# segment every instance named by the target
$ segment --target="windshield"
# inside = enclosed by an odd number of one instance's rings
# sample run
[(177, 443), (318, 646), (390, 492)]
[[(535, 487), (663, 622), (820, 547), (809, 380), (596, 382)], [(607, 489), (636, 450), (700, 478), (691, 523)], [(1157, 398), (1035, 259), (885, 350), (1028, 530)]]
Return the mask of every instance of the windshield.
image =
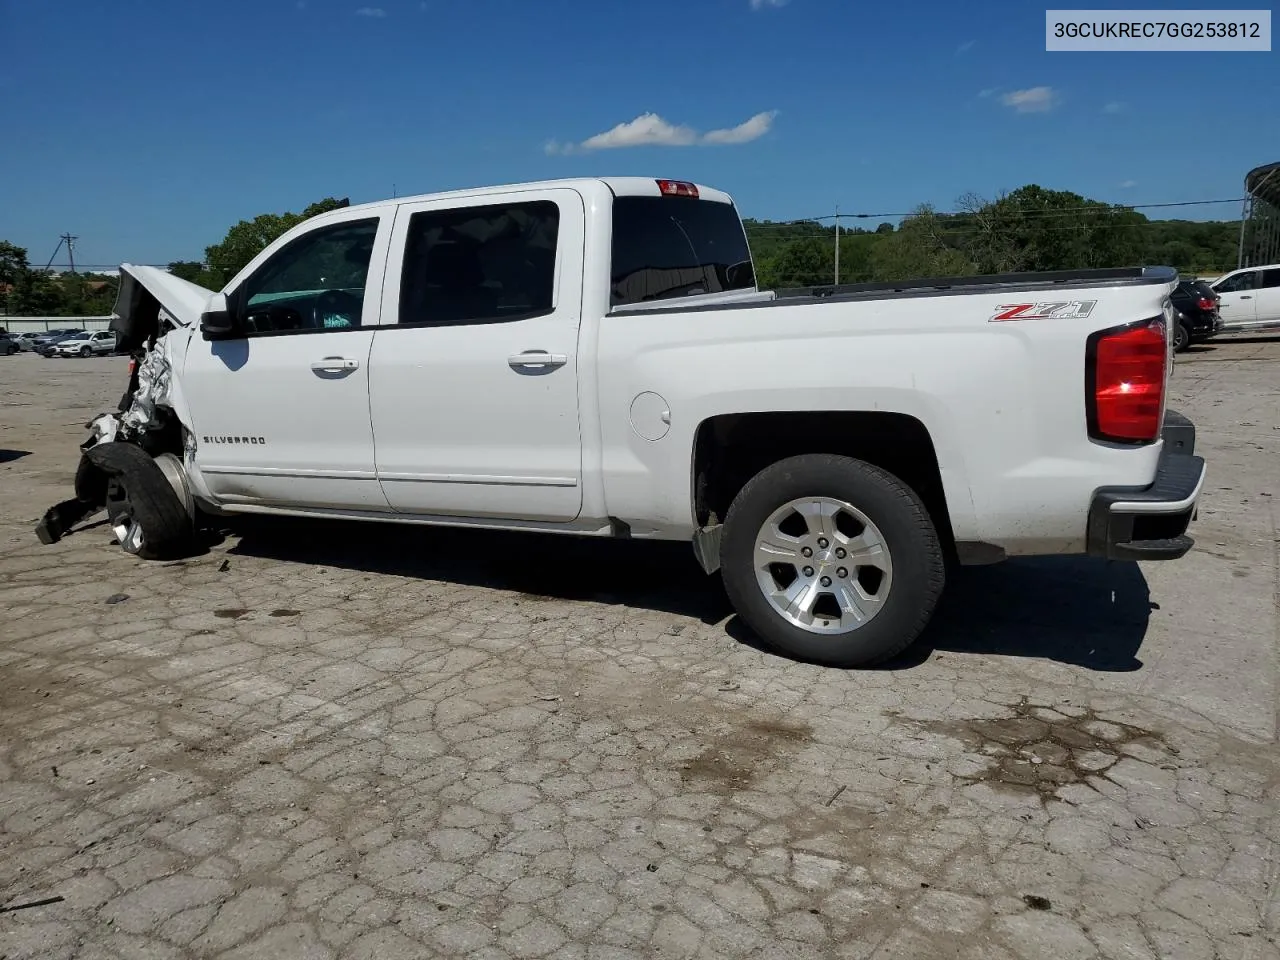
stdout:
[(625, 197), (614, 199), (613, 221), (611, 305), (620, 305), (675, 297), (754, 288), (755, 280), (744, 230), (735, 208), (730, 204), (688, 197)]

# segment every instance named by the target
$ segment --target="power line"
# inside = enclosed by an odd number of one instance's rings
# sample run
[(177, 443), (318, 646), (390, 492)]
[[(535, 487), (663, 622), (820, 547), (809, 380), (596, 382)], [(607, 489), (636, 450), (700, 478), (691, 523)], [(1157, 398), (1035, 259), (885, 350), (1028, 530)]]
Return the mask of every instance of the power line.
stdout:
[[(1067, 210), (1018, 210), (1017, 214), (1023, 216), (1076, 216), (1082, 212), (1094, 210), (1112, 212), (1132, 210), (1183, 207), (1241, 203), (1244, 198), (1229, 198), (1225, 199), (1149, 203), (1145, 204), (1090, 204)], [(903, 213), (839, 213), (839, 219), (881, 219), (886, 220), (917, 216), (917, 211)], [(763, 223), (782, 225), (807, 222), (818, 222), (836, 219), (836, 214), (779, 221), (757, 221)], [(973, 216), (975, 211), (958, 210), (954, 211), (931, 211), (935, 216)]]

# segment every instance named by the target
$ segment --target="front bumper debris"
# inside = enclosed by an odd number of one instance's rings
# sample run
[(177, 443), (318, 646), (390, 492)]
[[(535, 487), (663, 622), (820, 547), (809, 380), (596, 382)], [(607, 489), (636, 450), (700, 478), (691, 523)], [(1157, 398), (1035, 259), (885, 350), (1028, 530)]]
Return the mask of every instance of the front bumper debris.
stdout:
[(1163, 436), (1164, 445), (1154, 482), (1146, 488), (1120, 487), (1101, 488), (1095, 494), (1089, 511), (1087, 552), (1091, 555), (1116, 560), (1168, 560), (1183, 557), (1195, 543), (1186, 531), (1195, 514), (1205, 475), (1205, 460), (1194, 454), (1195, 426), (1189, 419), (1173, 411), (1167, 411)]

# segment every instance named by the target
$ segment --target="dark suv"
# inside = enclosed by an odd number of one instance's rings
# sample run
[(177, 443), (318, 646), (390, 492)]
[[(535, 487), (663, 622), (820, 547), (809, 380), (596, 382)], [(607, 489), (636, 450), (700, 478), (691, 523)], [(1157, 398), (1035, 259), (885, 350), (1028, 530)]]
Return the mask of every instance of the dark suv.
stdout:
[(1180, 353), (1193, 343), (1202, 342), (1216, 335), (1224, 326), (1219, 311), (1219, 299), (1217, 294), (1206, 282), (1198, 280), (1181, 280), (1170, 294), (1172, 304), (1177, 312), (1176, 327), (1174, 331), (1174, 350)]

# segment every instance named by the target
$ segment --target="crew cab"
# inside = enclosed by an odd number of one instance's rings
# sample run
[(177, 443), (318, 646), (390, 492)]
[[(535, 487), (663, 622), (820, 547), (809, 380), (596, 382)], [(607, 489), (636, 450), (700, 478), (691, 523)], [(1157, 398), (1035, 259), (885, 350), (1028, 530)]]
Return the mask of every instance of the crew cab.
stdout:
[(113, 328), (135, 360), (120, 410), (91, 421), (73, 498), (48, 511), (37, 532), (48, 543), (103, 507), (122, 547), (144, 558), (172, 557), (187, 549), (200, 514), (283, 514), (690, 542), (704, 570), (718, 572), (741, 619), (775, 649), (816, 662), (856, 666), (889, 658), (909, 645), (929, 621), (951, 563), (991, 563), (1013, 555), (1086, 553), (1113, 559), (1173, 559), (1183, 555), (1205, 472), (1190, 423), (1167, 409), (1174, 270), (1149, 268), (921, 280), (774, 291), (757, 289), (745, 232), (730, 196), (706, 186), (671, 180), (612, 178), (533, 183), (391, 200), (326, 212), (296, 227), (267, 247), (219, 292), (207, 291), (156, 268), (124, 265)]

